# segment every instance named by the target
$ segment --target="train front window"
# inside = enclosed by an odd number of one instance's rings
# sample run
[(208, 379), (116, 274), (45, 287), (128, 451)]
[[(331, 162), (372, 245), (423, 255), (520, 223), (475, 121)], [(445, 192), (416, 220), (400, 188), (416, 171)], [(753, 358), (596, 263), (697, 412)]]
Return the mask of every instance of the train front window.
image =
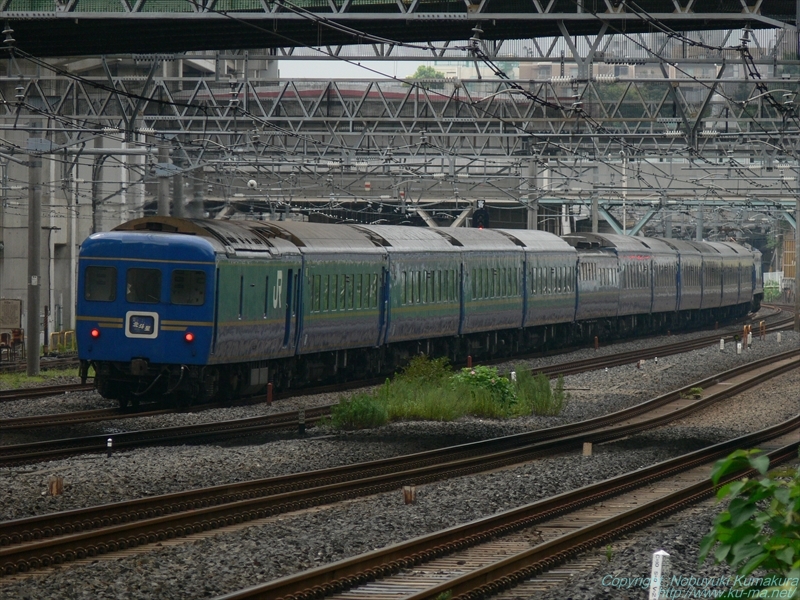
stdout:
[(192, 270), (175, 270), (172, 274), (171, 299), (172, 304), (185, 305), (203, 305), (205, 300), (206, 278), (205, 272)]
[(98, 301), (111, 302), (116, 299), (116, 268), (112, 267), (103, 267), (91, 266), (86, 269), (85, 275), (84, 298), (88, 301)]
[(160, 302), (161, 285), (161, 271), (157, 269), (150, 269), (132, 268), (127, 270), (126, 293), (126, 299), (128, 302), (151, 303), (156, 303)]

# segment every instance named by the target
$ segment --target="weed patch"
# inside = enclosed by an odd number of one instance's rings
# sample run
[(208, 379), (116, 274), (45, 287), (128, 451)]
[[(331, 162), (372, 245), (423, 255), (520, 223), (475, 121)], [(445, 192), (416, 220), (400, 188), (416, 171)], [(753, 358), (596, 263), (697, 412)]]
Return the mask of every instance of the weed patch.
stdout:
[(479, 366), (452, 373), (446, 358), (431, 360), (424, 356), (418, 356), (396, 377), (370, 393), (360, 394), (342, 401), (334, 408), (329, 422), (332, 427), (346, 430), (376, 427), (388, 422), (421, 420), (434, 421), (452, 421), (466, 415), (499, 419), (531, 414), (544, 415), (558, 415), (567, 400), (563, 387), (563, 377), (559, 378), (553, 391), (548, 379), (542, 375), (535, 378), (523, 369), (519, 371), (516, 382), (498, 373), (496, 368)]

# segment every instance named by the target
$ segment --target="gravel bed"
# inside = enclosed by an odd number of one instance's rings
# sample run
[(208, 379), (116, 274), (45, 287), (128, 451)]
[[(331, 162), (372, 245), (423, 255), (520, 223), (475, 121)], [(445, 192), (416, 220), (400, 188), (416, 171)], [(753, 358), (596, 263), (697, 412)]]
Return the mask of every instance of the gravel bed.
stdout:
[[(695, 579), (671, 587), (675, 598), (710, 597), (716, 596), (691, 595), (732, 589), (737, 574), (725, 564), (715, 565), (712, 558), (700, 564), (698, 549), (703, 538), (710, 530), (714, 519), (720, 510), (720, 505), (713, 499), (632, 534), (628, 539), (611, 544), (610, 560), (595, 568), (578, 574), (561, 586), (536, 595), (536, 600), (647, 600), (649, 588), (636, 585), (628, 588), (625, 581), (634, 581), (638, 578), (649, 578), (653, 551), (664, 550), (669, 554), (669, 582), (672, 577)], [(523, 598), (512, 593), (503, 596)], [(601, 553), (608, 557), (609, 552), (600, 549)]]
[[(667, 427), (613, 444), (597, 446), (593, 457), (556, 456), (501, 471), (418, 486), (418, 503), (406, 507), (397, 491), (270, 519), (268, 523), (134, 556), (63, 568), (6, 584), (0, 579), (0, 593), (5, 598), (208, 598), (419, 535), (485, 516), (662, 460), (787, 418), (797, 412), (796, 391), (800, 375), (792, 372), (733, 401), (725, 401)], [(397, 423), (378, 429), (339, 435), (311, 429), (307, 438), (272, 436), (217, 445), (143, 449), (114, 455), (77, 457), (22, 468), (0, 469), (0, 518), (7, 519), (185, 489), (351, 463), (542, 427), (617, 409), (692, 382), (716, 371), (798, 345), (796, 334), (786, 333), (780, 347), (771, 338), (739, 356), (730, 346), (722, 353), (716, 347), (648, 362), (642, 370), (629, 366), (565, 378), (573, 396), (563, 417), (543, 419), (533, 417), (504, 422), (467, 418), (454, 423)], [(691, 552), (707, 529), (709, 518), (696, 517), (675, 524), (687, 530), (656, 531), (661, 539), (641, 542), (646, 554), (662, 547), (680, 557), (685, 573), (700, 573)], [(577, 578), (552, 598), (643, 598), (642, 592), (623, 597), (618, 590), (603, 591), (595, 575)], [(618, 572), (640, 574), (642, 552), (638, 549), (620, 551), (613, 566)], [(55, 473), (65, 476), (65, 494), (55, 498), (44, 495), (48, 478)], [(275, 404), (272, 409), (288, 410), (289, 403)]]

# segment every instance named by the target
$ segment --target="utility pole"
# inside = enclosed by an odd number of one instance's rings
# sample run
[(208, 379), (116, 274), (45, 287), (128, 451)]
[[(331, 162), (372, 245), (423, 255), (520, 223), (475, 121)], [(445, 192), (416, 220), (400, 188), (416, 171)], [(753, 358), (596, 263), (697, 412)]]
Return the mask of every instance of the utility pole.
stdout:
[[(795, 209), (795, 218), (794, 245), (795, 267), (794, 296), (795, 300), (794, 319), (794, 331), (800, 332), (800, 260), (798, 260), (798, 252), (800, 249), (800, 161), (798, 161), (797, 172), (796, 185), (798, 185), (798, 194), (796, 198)], [(800, 2), (797, 9), (800, 13)]]
[(40, 369), (39, 343), (40, 331), (40, 324), (39, 320), (41, 280), (40, 274), (41, 264), (41, 214), (42, 192), (42, 157), (40, 153), (43, 145), (43, 141), (36, 130), (39, 124), (32, 121), (30, 134), (28, 141), (28, 274), (27, 338), (26, 342), (27, 364), (27, 376), (38, 376)]

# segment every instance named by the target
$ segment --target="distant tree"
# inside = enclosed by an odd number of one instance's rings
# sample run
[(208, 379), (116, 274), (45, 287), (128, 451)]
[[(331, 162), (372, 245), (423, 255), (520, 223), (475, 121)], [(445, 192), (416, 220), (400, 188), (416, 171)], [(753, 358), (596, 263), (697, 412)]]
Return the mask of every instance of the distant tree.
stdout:
[[(426, 65), (419, 65), (416, 71), (406, 79), (408, 80), (429, 79), (436, 79), (443, 80), (446, 78), (445, 74), (435, 69), (434, 67)], [(432, 82), (434, 83), (425, 82), (420, 84), (420, 85), (426, 89), (435, 89), (439, 90), (444, 89), (444, 83)]]
[(417, 69), (408, 79), (445, 79), (445, 74), (435, 69), (435, 67), (427, 65), (419, 65)]

